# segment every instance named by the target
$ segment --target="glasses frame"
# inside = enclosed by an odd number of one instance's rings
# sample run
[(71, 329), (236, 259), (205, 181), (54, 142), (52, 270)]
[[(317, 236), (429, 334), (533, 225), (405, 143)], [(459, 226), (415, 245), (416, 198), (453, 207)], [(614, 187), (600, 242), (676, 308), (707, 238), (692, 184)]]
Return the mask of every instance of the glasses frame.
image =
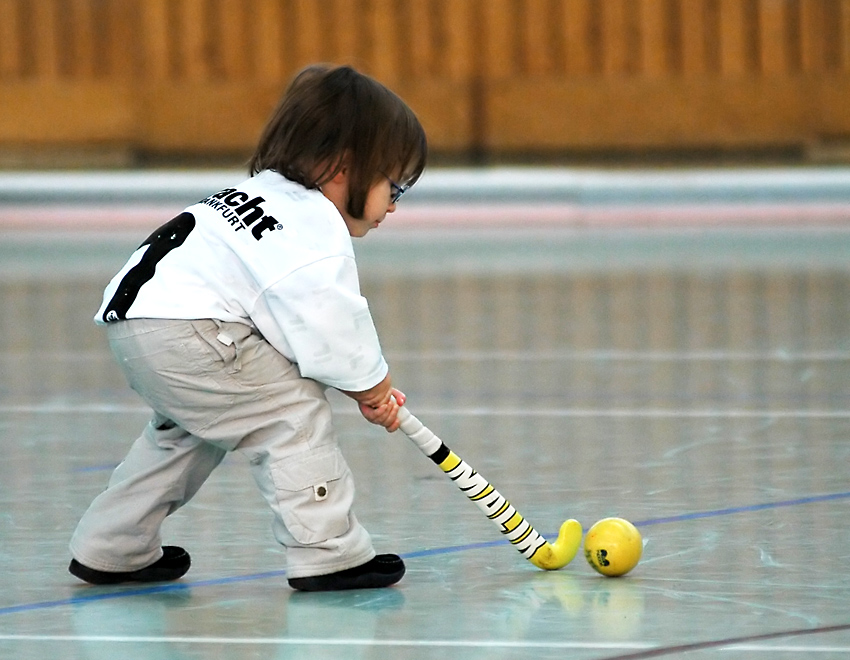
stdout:
[(386, 175), (384, 175), (390, 183), (391, 189), (391, 203), (393, 204), (397, 203), (404, 193), (408, 191), (411, 185), (402, 185), (397, 183), (393, 179)]

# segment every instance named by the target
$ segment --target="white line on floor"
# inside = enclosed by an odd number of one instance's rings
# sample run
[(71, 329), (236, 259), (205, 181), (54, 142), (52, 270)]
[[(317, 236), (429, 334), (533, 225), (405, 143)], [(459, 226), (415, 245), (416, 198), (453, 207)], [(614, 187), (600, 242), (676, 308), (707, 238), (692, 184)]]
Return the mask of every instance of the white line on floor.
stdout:
[[(697, 350), (693, 351), (565, 350), (483, 351), (448, 350), (444, 351), (389, 351), (385, 354), (392, 361), (417, 361), (421, 362), (450, 361), (488, 362), (493, 361), (597, 361), (664, 362), (730, 361), (755, 362), (759, 361), (774, 362), (830, 362), (850, 360), (850, 351), (834, 350), (795, 352), (782, 350), (764, 351)], [(112, 360), (111, 355), (104, 351), (66, 351), (33, 353), (21, 351), (0, 351), (0, 359), (12, 359), (48, 361), (68, 361), (75, 362), (95, 360)]]
[[(30, 635), (0, 634), (0, 641), (115, 643), (138, 644), (184, 644), (239, 645), (322, 646), (397, 647), (472, 648), (582, 649), (613, 650), (639, 650), (657, 648), (655, 644), (647, 642), (575, 642), (512, 640), (422, 640), (365, 639), (277, 638), (158, 636), (58, 635)], [(785, 652), (800, 653), (848, 653), (850, 646), (838, 646), (734, 644), (718, 648), (722, 650), (767, 653)]]
[[(703, 410), (646, 408), (642, 409), (589, 409), (555, 408), (531, 410), (527, 409), (483, 408), (426, 408), (415, 408), (415, 414), (447, 417), (501, 417), (524, 418), (633, 418), (674, 419), (678, 418), (759, 419), (767, 418), (782, 419), (850, 419), (850, 410), (805, 410), (785, 409), (781, 410), (763, 409), (707, 409)], [(90, 402), (79, 403), (0, 405), (0, 414), (106, 414), (149, 413), (151, 409), (140, 405), (126, 405)], [(338, 415), (360, 415), (356, 410), (346, 408), (333, 411)]]
[(174, 644), (260, 645), (336, 646), (419, 647), (478, 648), (552, 648), (575, 649), (644, 649), (653, 648), (653, 644), (641, 642), (611, 643), (593, 642), (563, 642), (555, 641), (547, 642), (499, 640), (413, 640), (330, 638), (277, 638), (219, 637), (157, 636), (59, 635), (26, 635), (0, 634), (0, 641), (67, 642), (76, 642)]
[(790, 351), (731, 351), (723, 350), (671, 351), (630, 351), (616, 350), (543, 351), (429, 351), (421, 352), (387, 351), (388, 359), (399, 361), (509, 361), (597, 361), (602, 360), (611, 361), (650, 362), (741, 361), (745, 362), (764, 361), (790, 362), (794, 361), (813, 362), (829, 362), (850, 360), (850, 351), (839, 350), (798, 352)]

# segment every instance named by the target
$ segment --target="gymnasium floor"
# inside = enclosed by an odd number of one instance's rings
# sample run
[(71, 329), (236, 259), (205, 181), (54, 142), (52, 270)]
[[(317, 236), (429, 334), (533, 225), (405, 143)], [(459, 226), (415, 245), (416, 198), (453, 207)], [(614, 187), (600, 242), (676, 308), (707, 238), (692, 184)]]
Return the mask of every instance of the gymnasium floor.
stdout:
[(668, 222), (643, 228), (555, 222), (415, 226), (386, 227), (356, 244), (362, 280), (398, 387), (406, 392), (410, 409), (501, 491), (550, 540), (564, 519), (577, 518), (586, 527), (612, 514), (635, 521), (644, 537), (644, 559), (628, 577), (612, 579), (596, 575), (580, 556), (560, 572), (541, 572), (520, 556), (481, 513), (405, 438), (368, 425), (343, 398), (335, 395), (341, 441), (358, 483), (357, 512), (380, 550), (400, 553), (409, 571), (396, 589), (306, 595), (289, 590), (267, 511), (240, 455), (230, 455), (195, 499), (166, 523), (166, 542), (184, 545), (194, 557), (192, 571), (177, 584), (100, 588), (83, 585), (67, 573), (67, 541), (78, 519), (147, 420), (147, 409), (125, 386), (91, 320), (106, 281), (152, 227), (70, 232), (59, 223), (38, 231), (6, 230), (0, 233), (0, 428), (5, 454), (0, 471), (0, 658), (80, 660), (438, 658), (842, 658), (850, 656), (850, 475), (850, 222), (797, 222), (777, 207), (783, 222), (717, 223)]

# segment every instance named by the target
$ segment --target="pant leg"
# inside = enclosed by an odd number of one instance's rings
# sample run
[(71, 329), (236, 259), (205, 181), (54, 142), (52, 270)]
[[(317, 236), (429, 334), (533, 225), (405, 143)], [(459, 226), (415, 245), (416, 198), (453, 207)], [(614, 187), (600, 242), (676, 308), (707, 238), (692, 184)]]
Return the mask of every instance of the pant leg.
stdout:
[[(353, 477), (333, 434), (318, 432), (311, 440), (309, 448), (298, 447), (302, 443), (281, 441), (286, 434), (267, 437), (265, 433), (248, 435), (237, 449), (249, 458), (254, 479), (274, 514), (273, 531), (277, 541), (287, 548), (287, 577), (303, 577), (331, 573), (365, 563), (375, 556), (370, 537), (358, 521), (352, 510), (355, 493)], [(331, 406), (322, 394), (317, 406), (314, 398), (294, 405), (305, 428), (330, 431)], [(301, 385), (307, 390), (319, 387), (314, 383), (307, 381)], [(301, 451), (291, 452), (293, 444)]]
[(198, 439), (162, 416), (157, 414), (134, 443), (125, 459), (113, 472), (106, 490), (95, 499), (78, 524), (70, 544), (71, 554), (86, 566), (102, 571), (131, 571), (150, 565), (162, 556), (160, 528), (165, 518), (190, 500), (225, 455), (226, 451)]
[[(287, 550), (287, 573), (290, 578), (330, 573), (365, 563), (375, 556), (370, 537), (352, 511), (355, 492), (353, 476), (339, 447), (330, 404), (325, 395), (325, 387), (310, 379), (302, 378), (296, 367), (257, 334), (244, 332), (246, 327), (220, 323), (217, 329), (200, 326), (199, 332), (227, 364), (232, 360), (239, 363), (239, 368), (230, 372), (228, 390), (233, 392), (236, 402), (212, 427), (194, 431), (209, 440), (231, 446), (236, 437), (240, 438), (234, 448), (248, 458), (255, 481), (274, 514), (273, 529), (276, 538)], [(233, 342), (229, 347), (213, 340), (212, 333), (217, 331)]]
[[(274, 529), (276, 537), (287, 549), (288, 573), (294, 577), (321, 574), (361, 564), (375, 555), (370, 538), (350, 510), (354, 495), (353, 479), (339, 449), (324, 388), (312, 380), (302, 378), (296, 367), (247, 326), (209, 321), (177, 321), (133, 320), (107, 327), (110, 344), (131, 386), (161, 415), (175, 422), (181, 436), (179, 454), (187, 453), (183, 461), (177, 460), (158, 474), (177, 480), (188, 470), (188, 481), (199, 486), (209, 473), (192, 463), (209, 451), (220, 460), (221, 452), (238, 449), (250, 459), (254, 477), (275, 515)], [(148, 507), (141, 527), (158, 530), (162, 519), (152, 511), (173, 510), (174, 502), (161, 479), (157, 481), (143, 471), (138, 474), (139, 488), (155, 484), (160, 507)], [(88, 518), (100, 517), (98, 511), (123, 507), (120, 490), (111, 487), (92, 504), (97, 507)], [(77, 541), (76, 548), (109, 546), (112, 541), (103, 535), (96, 542), (86, 526), (75, 538), (86, 538), (87, 542)], [(114, 526), (108, 532), (123, 536)]]

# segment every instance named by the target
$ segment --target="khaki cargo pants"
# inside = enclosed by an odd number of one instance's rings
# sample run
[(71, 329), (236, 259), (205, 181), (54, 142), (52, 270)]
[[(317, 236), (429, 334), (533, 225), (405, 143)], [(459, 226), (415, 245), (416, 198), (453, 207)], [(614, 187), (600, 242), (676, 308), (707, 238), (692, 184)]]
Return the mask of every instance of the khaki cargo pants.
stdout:
[(154, 409), (154, 417), (111, 476), (107, 489), (95, 499), (80, 521), (70, 543), (71, 554), (86, 566), (103, 571), (131, 571), (151, 564), (161, 556), (161, 526), (165, 518), (189, 501), (229, 451), (238, 451), (247, 457), (256, 483), (274, 513), (274, 536), (286, 548), (288, 577), (303, 577), (334, 572), (365, 563), (375, 556), (370, 537), (351, 511), (354, 494), (353, 477), (339, 449), (324, 386), (301, 376), (297, 368), (247, 325), (209, 320), (184, 321), (139, 319), (120, 322), (106, 327), (110, 346), (132, 388)]

